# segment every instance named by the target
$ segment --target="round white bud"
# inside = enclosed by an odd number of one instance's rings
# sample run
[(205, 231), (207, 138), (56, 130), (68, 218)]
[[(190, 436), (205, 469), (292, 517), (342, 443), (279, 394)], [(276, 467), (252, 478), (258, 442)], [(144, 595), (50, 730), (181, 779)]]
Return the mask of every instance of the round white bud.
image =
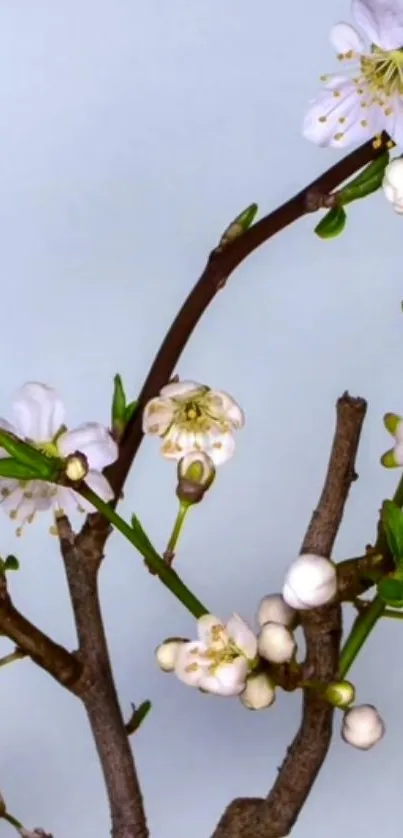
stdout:
[(383, 182), (383, 188), (386, 199), (393, 205), (394, 210), (398, 213), (403, 213), (403, 159), (402, 157), (396, 158), (389, 163), (385, 170)]
[(312, 554), (302, 554), (293, 562), (287, 571), (283, 588), (283, 598), (289, 606), (297, 610), (306, 610), (322, 606), (334, 599), (337, 589), (337, 578), (335, 565), (329, 559)]
[(268, 622), (273, 622), (288, 626), (293, 624), (295, 617), (295, 610), (288, 605), (280, 593), (267, 595), (260, 602), (257, 614), (257, 621), (260, 627), (261, 626)]
[(343, 739), (349, 744), (359, 749), (368, 750), (382, 738), (385, 732), (385, 726), (383, 721), (375, 707), (371, 705), (356, 705), (345, 712), (343, 719), (341, 734)]
[(273, 622), (267, 622), (261, 628), (258, 638), (258, 652), (262, 657), (271, 662), (279, 664), (289, 661), (295, 653), (296, 649), (296, 641), (291, 631), (285, 626), (281, 624)]
[(275, 684), (266, 673), (259, 673), (257, 674), (252, 674), (247, 678), (245, 688), (240, 696), (240, 700), (247, 709), (254, 710), (263, 709), (270, 706), (275, 701)]
[(184, 642), (188, 642), (181, 638), (169, 638), (159, 645), (155, 651), (155, 656), (160, 669), (164, 672), (172, 672), (174, 671), (178, 653)]

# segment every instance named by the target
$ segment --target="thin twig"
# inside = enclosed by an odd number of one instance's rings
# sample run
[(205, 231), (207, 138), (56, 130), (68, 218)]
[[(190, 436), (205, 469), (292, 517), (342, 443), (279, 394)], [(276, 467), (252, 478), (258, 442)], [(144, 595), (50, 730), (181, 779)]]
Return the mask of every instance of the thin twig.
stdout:
[(27, 654), (22, 649), (16, 648), (14, 651), (0, 658), (0, 667), (4, 667), (13, 662), (26, 658)]
[[(193, 332), (209, 305), (234, 271), (249, 255), (275, 235), (309, 212), (309, 197), (313, 194), (328, 194), (361, 168), (384, 152), (388, 138), (385, 134), (381, 147), (375, 149), (371, 141), (362, 145), (326, 171), (289, 200), (256, 223), (238, 238), (229, 243), (223, 250), (212, 250), (202, 274), (183, 304), (164, 339), (149, 371), (138, 398), (138, 406), (127, 426), (120, 444), (119, 459), (104, 471), (115, 491), (116, 498), (120, 498), (124, 483), (143, 437), (142, 428), (142, 415), (145, 404), (159, 393), (160, 389), (171, 379), (181, 354)], [(107, 536), (107, 525), (99, 514), (88, 517), (83, 529), (84, 535), (93, 525), (90, 518), (97, 518), (96, 525), (100, 532), (100, 540), (104, 546)]]
[(58, 532), (74, 614), (79, 644), (79, 656), (83, 666), (83, 672), (80, 683), (76, 685), (76, 694), (81, 698), (87, 713), (103, 772), (110, 805), (112, 826), (112, 838), (149, 838), (141, 791), (131, 749), (114, 682), (103, 624), (98, 591), (98, 574), (101, 557), (96, 543), (92, 553), (88, 548), (88, 542), (84, 553), (79, 537), (75, 538), (67, 517), (60, 517), (57, 522)]
[[(307, 798), (327, 754), (331, 739), (334, 708), (312, 691), (305, 690), (301, 725), (281, 767), (275, 783), (266, 799), (236, 799), (228, 807), (213, 834), (213, 838), (282, 838), (290, 833)], [(366, 402), (362, 399), (354, 399), (346, 393), (338, 400), (336, 429), (325, 482), (318, 506), (314, 512), (301, 548), (302, 553), (308, 552), (329, 557), (340, 525), (350, 486), (356, 477), (354, 466), (361, 431), (366, 411)], [(307, 649), (305, 666), (311, 678), (324, 682), (333, 680), (337, 671), (341, 636), (341, 607), (337, 602), (321, 608), (300, 613)]]

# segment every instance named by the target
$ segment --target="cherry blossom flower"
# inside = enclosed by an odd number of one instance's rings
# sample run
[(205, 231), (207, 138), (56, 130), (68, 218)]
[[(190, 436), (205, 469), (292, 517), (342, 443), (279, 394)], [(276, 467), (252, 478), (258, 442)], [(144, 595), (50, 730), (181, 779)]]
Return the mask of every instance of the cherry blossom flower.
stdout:
[(330, 40), (337, 53), (338, 60), (349, 68), (346, 74), (329, 74), (321, 77), (323, 89), (311, 103), (305, 115), (303, 131), (305, 137), (320, 146), (343, 147), (363, 142), (385, 130), (396, 144), (403, 145), (403, 9), (397, 0), (352, 0), (351, 6), (353, 19), (365, 37), (354, 27), (347, 23), (339, 23), (331, 29)]
[(224, 626), (218, 618), (210, 614), (205, 614), (197, 622), (199, 640), (184, 643), (177, 651), (175, 665), (175, 672), (178, 678), (186, 684), (217, 695), (228, 696), (239, 695), (245, 688), (247, 676), (255, 665), (257, 653), (257, 640), (253, 630), (235, 613)]
[[(113, 492), (102, 470), (117, 458), (118, 448), (107, 428), (100, 424), (91, 422), (85, 423), (69, 432), (64, 424), (65, 410), (62, 400), (54, 389), (42, 383), (29, 382), (17, 391), (12, 402), (14, 424), (0, 418), (0, 427), (32, 445), (43, 453), (64, 459), (78, 451), (85, 456), (88, 466), (84, 483), (106, 502), (113, 498)], [(37, 480), (26, 481), (4, 478), (0, 478), (0, 502), (11, 518), (19, 523), (17, 534), (21, 534), (24, 524), (33, 522), (36, 512), (53, 508), (55, 512), (67, 514), (78, 510), (82, 512), (94, 511), (93, 506), (72, 489)], [(8, 456), (4, 450), (0, 450), (0, 457)]]
[(233, 455), (235, 447), (234, 432), (244, 426), (244, 413), (232, 397), (223, 391), (213, 390), (204, 385), (191, 381), (172, 382), (161, 389), (159, 396), (150, 400), (145, 407), (143, 415), (143, 433), (163, 438), (161, 452), (164, 456), (178, 461), (191, 452), (205, 452), (216, 467), (225, 462)]

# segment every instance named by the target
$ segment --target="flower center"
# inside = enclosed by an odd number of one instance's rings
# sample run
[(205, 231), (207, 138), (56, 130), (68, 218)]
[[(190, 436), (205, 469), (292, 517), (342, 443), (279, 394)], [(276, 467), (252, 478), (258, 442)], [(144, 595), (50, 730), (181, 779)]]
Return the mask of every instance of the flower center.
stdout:
[(360, 61), (361, 69), (364, 78), (369, 87), (372, 94), (378, 94), (382, 93), (388, 96), (395, 94), (403, 95), (403, 49), (385, 51), (376, 46), (371, 46), (371, 55), (362, 56)]
[(66, 426), (62, 425), (51, 440), (38, 442), (30, 439), (25, 440), (33, 447), (49, 458), (60, 458), (60, 453), (58, 447), (58, 441), (61, 435), (66, 432), (67, 429)]

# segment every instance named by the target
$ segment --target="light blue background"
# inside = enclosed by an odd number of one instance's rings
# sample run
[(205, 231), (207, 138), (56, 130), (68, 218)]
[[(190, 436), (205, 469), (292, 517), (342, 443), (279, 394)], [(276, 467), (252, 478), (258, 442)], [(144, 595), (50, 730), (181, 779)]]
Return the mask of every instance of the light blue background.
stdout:
[[(66, 400), (70, 426), (85, 420), (108, 421), (112, 377), (119, 370), (134, 397), (162, 338), (229, 220), (254, 200), (265, 214), (338, 159), (336, 152), (317, 149), (304, 141), (299, 128), (306, 103), (315, 93), (319, 74), (336, 68), (328, 40), (329, 26), (349, 14), (347, 2), (277, 4), (263, 0), (168, 0), (69, 0), (2, 0), (0, 11), (0, 241), (2, 373), (0, 379), (0, 415), (8, 415), (12, 392), (27, 380), (42, 380), (59, 388)], [(180, 363), (178, 373), (232, 392), (246, 410), (247, 426), (238, 436), (237, 456), (223, 468), (206, 502), (190, 516), (176, 566), (189, 586), (223, 618), (235, 610), (252, 621), (259, 597), (280, 587), (286, 565), (294, 558), (320, 491), (334, 427), (334, 402), (345, 389), (367, 398), (370, 405), (358, 461), (360, 479), (353, 490), (335, 556), (358, 555), (373, 536), (380, 500), (393, 492), (397, 476), (380, 468), (379, 457), (391, 442), (381, 423), (385, 410), (403, 411), (402, 221), (379, 194), (350, 208), (347, 230), (341, 239), (322, 243), (311, 232), (318, 218), (309, 216), (256, 252), (238, 271), (204, 317)], [(250, 714), (236, 701), (205, 697), (156, 670), (152, 650), (168, 634), (192, 635), (195, 627), (184, 609), (144, 568), (142, 562), (117, 533), (111, 539), (101, 578), (103, 606), (122, 705), (128, 715), (130, 702), (151, 698), (154, 710), (133, 741), (153, 838), (207, 838), (227, 803), (236, 795), (266, 794), (299, 721), (300, 696), (281, 696), (269, 712)], [(40, 824), (59, 838), (99, 838), (110, 833), (101, 775), (81, 705), (25, 660), (1, 671), (0, 786), (11, 810), (29, 826)], [(387, 736), (367, 755), (348, 748), (336, 734), (330, 756), (293, 834), (298, 838), (326, 830), (326, 838), (337, 838), (341, 829), (376, 836), (384, 827), (384, 812), (401, 793), (401, 705), (403, 685), (400, 623), (384, 622), (352, 671), (360, 701), (375, 703), (387, 721)], [(76, 642), (61, 563), (46, 515), (17, 542), (11, 522), (1, 518), (0, 553), (18, 552), (23, 570), (12, 578), (12, 594), (19, 609), (71, 649)], [(160, 458), (156, 441), (146, 440), (129, 480), (123, 513), (137, 512), (162, 550), (176, 511), (173, 467)], [(387, 820), (388, 838), (400, 836), (399, 820)], [(12, 833), (11, 827), (0, 824), (1, 838)]]

